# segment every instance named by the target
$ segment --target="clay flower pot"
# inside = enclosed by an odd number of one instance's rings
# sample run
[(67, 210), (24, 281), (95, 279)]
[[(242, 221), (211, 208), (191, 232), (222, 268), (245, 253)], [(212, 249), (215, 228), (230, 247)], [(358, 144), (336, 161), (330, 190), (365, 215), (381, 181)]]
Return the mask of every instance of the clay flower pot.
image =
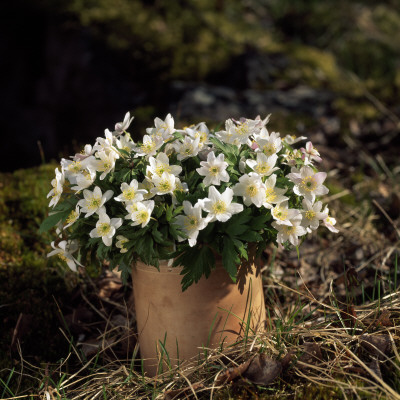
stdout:
[(260, 273), (256, 276), (254, 267), (247, 268), (245, 285), (240, 288), (230, 278), (220, 262), (207, 280), (205, 277), (182, 293), (181, 286), (181, 268), (168, 267), (166, 262), (160, 262), (160, 272), (154, 267), (138, 262), (133, 266), (132, 276), (135, 306), (141, 358), (143, 359), (145, 372), (150, 376), (155, 376), (161, 369), (166, 370), (169, 366), (174, 367), (180, 361), (193, 359), (205, 348), (215, 348), (221, 345), (225, 346), (233, 343), (245, 335), (245, 330), (250, 328), (254, 332), (264, 328), (265, 312), (264, 295)]

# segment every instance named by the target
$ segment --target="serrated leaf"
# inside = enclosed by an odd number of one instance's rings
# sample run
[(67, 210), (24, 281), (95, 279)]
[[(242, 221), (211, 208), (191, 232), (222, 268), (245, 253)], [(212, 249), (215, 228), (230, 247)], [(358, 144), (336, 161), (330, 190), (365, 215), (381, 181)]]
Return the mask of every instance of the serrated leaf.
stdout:
[(40, 226), (39, 231), (40, 233), (44, 233), (52, 228), (59, 222), (66, 219), (70, 213), (72, 209), (68, 209), (68, 210), (60, 212), (55, 213), (50, 215), (44, 220)]
[(166, 211), (166, 219), (168, 222), (171, 221), (171, 220), (173, 216), (173, 206), (167, 206)]
[(263, 238), (258, 232), (250, 230), (248, 230), (241, 235), (241, 240), (251, 243), (252, 242), (258, 242), (263, 240)]

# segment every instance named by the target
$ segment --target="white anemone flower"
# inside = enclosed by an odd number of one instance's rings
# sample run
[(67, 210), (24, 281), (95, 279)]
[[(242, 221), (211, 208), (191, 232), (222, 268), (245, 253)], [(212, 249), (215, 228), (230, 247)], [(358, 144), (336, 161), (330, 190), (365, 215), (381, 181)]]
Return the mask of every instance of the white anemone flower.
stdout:
[(290, 226), (291, 224), (292, 219), (298, 216), (299, 214), (301, 218), (301, 212), (297, 209), (289, 209), (288, 206), (288, 201), (285, 201), (278, 204), (272, 209), (271, 213), (276, 222), (276, 224), (281, 225), (286, 225)]
[(157, 150), (161, 147), (163, 143), (163, 139), (162, 138), (155, 135), (144, 135), (143, 138), (142, 144), (138, 144), (132, 149), (136, 152), (136, 156), (154, 156), (157, 152)]
[(193, 157), (197, 155), (200, 149), (200, 138), (193, 139), (188, 136), (186, 136), (183, 141), (184, 142), (177, 141), (172, 144), (175, 149), (177, 153), (177, 160), (182, 161), (190, 157)]
[(311, 141), (308, 141), (305, 148), (301, 148), (300, 150), (303, 154), (303, 158), (305, 162), (305, 164), (311, 164), (313, 160), (317, 162), (321, 162), (322, 160), (320, 156), (320, 154), (314, 146), (313, 146)]
[(89, 235), (92, 238), (96, 238), (101, 237), (103, 243), (107, 246), (111, 246), (112, 242), (112, 239), (115, 234), (117, 229), (122, 225), (122, 218), (109, 218), (105, 211), (100, 211), (99, 215), (99, 219), (96, 224), (96, 228), (91, 231)]
[(130, 153), (134, 150), (135, 144), (128, 133), (124, 135), (120, 136), (119, 139), (116, 139), (116, 147), (119, 149), (121, 149), (129, 153)]
[(79, 218), (80, 214), (80, 209), (78, 205), (77, 204), (75, 210), (72, 210), (68, 216), (65, 222), (66, 222), (66, 224), (63, 229), (65, 229), (69, 227), (75, 223)]
[(246, 160), (246, 164), (258, 174), (261, 176), (269, 176), (275, 171), (279, 169), (278, 167), (275, 167), (278, 158), (277, 154), (272, 154), (271, 156), (267, 156), (266, 154), (258, 152), (256, 160)]
[(68, 179), (71, 184), (77, 184), (77, 177), (83, 173), (88, 167), (94, 159), (93, 155), (80, 160), (73, 160), (61, 159), (61, 166), (66, 178)]
[(270, 209), (274, 207), (273, 205), (281, 203), (284, 201), (288, 200), (288, 197), (282, 195), (288, 190), (276, 187), (276, 181), (277, 175), (273, 174), (267, 178), (264, 183), (265, 187), (265, 198), (263, 204), (264, 207)]
[(98, 137), (94, 146), (93, 145), (93, 149), (97, 152), (114, 153), (118, 156), (118, 152), (114, 145), (116, 139), (112, 132), (108, 129), (105, 129), (105, 137)]
[(161, 177), (164, 172), (178, 176), (182, 171), (182, 167), (178, 165), (170, 165), (168, 156), (165, 153), (161, 152), (155, 157), (149, 157), (149, 165), (147, 166), (146, 173), (151, 176), (154, 175)]
[(234, 122), (232, 119), (228, 119), (225, 124), (225, 128), (228, 133), (228, 135), (232, 135), (233, 144), (242, 145), (247, 143), (250, 136), (258, 133), (259, 131), (258, 124), (258, 120), (257, 122), (253, 120), (243, 119), (242, 121), (238, 121)]
[(77, 153), (71, 158), (75, 161), (81, 161), (93, 155), (95, 151), (94, 150), (90, 144), (86, 144), (81, 152), (82, 153)]
[(76, 186), (72, 186), (71, 189), (76, 191), (78, 193), (84, 189), (85, 189), (92, 185), (96, 177), (96, 172), (89, 167), (88, 167), (76, 176)]
[(257, 207), (261, 207), (265, 199), (265, 186), (261, 180), (261, 176), (256, 173), (252, 172), (250, 174), (246, 174), (240, 177), (238, 182), (233, 188), (234, 195), (243, 197), (243, 201), (246, 206), (249, 206), (254, 203)]
[(198, 124), (193, 128), (190, 127), (185, 129), (185, 132), (193, 139), (199, 138), (199, 147), (203, 149), (205, 145), (211, 144), (210, 139), (209, 141), (210, 133), (210, 132), (208, 128), (204, 122), (202, 122)]
[(224, 161), (224, 154), (222, 153), (216, 157), (212, 150), (207, 156), (207, 161), (201, 161), (200, 163), (201, 167), (196, 169), (199, 175), (205, 176), (203, 183), (205, 186), (216, 185), (220, 185), (221, 181), (224, 182), (229, 182), (229, 176), (226, 170), (228, 163)]
[(284, 139), (283, 139), (287, 144), (291, 145), (303, 140), (307, 139), (307, 137), (305, 136), (301, 136), (297, 137), (296, 135), (286, 135)]
[(273, 131), (270, 135), (266, 128), (262, 128), (259, 134), (254, 136), (254, 138), (259, 150), (266, 154), (267, 156), (271, 156), (279, 152), (282, 148), (282, 141), (279, 133)]
[(329, 209), (326, 205), (323, 211), (323, 212), (327, 214), (327, 216), (323, 221), (324, 226), (329, 230), (334, 233), (338, 233), (339, 231), (336, 227), (335, 229), (336, 219), (330, 216), (329, 213)]
[(155, 175), (151, 178), (151, 182), (153, 183), (154, 187), (150, 189), (150, 192), (156, 195), (160, 195), (171, 194), (176, 190), (176, 182), (177, 178), (172, 174), (166, 173), (168, 172), (163, 172), (161, 176)]
[(305, 228), (301, 224), (302, 218), (301, 214), (297, 214), (290, 219), (290, 225), (281, 225), (276, 222), (272, 222), (272, 226), (278, 231), (277, 238), (278, 243), (282, 244), (288, 241), (294, 246), (298, 246), (299, 242), (299, 237), (304, 236), (307, 232)]
[(142, 228), (146, 226), (150, 220), (151, 215), (153, 211), (155, 203), (152, 199), (147, 201), (139, 202), (127, 205), (127, 209), (129, 213), (125, 218), (134, 221), (130, 224), (133, 226), (141, 225)]
[(123, 122), (119, 122), (115, 124), (115, 131), (113, 132), (115, 136), (118, 136), (124, 133), (129, 127), (134, 117), (130, 117), (130, 113), (128, 112), (127, 112), (124, 117), (124, 118)]
[(65, 182), (65, 177), (63, 173), (58, 170), (56, 167), (55, 172), (55, 178), (51, 181), (52, 189), (49, 193), (48, 192), (47, 198), (51, 196), (51, 200), (49, 204), (49, 207), (53, 206), (54, 207), (58, 202), (59, 201), (63, 191), (63, 189)]
[(302, 221), (302, 225), (307, 229), (307, 231), (315, 230), (320, 226), (320, 221), (326, 219), (328, 216), (328, 214), (324, 212), (321, 212), (322, 206), (322, 202), (320, 201), (313, 203), (306, 199), (303, 199), (302, 203), (303, 207), (303, 211), (301, 211), (303, 217)]
[(218, 191), (214, 186), (209, 186), (208, 198), (203, 199), (201, 203), (202, 203), (203, 208), (208, 214), (208, 222), (212, 222), (216, 220), (223, 222), (225, 222), (231, 218), (233, 214), (240, 213), (243, 209), (243, 205), (236, 203), (232, 203), (233, 195), (233, 190), (230, 188), (226, 188), (224, 192), (221, 195)]
[(120, 249), (120, 253), (126, 253), (128, 250), (125, 246), (129, 241), (130, 240), (122, 235), (117, 235), (116, 237), (117, 241), (116, 243), (116, 247)]
[(241, 144), (236, 136), (235, 137), (234, 130), (230, 129), (232, 130), (224, 130), (216, 132), (215, 131), (215, 135), (221, 142), (229, 144), (233, 144), (240, 148), (241, 146)]
[(84, 198), (78, 201), (77, 205), (81, 207), (81, 212), (86, 213), (85, 218), (86, 218), (101, 210), (105, 203), (111, 198), (113, 194), (113, 190), (108, 190), (103, 195), (100, 188), (97, 185), (92, 192), (86, 188), (83, 192)]
[(100, 176), (100, 180), (103, 180), (109, 172), (110, 173), (115, 167), (115, 162), (117, 158), (119, 158), (118, 154), (115, 152), (97, 151), (96, 156), (97, 158), (93, 160), (90, 164), (90, 168), (103, 173)]
[(75, 272), (77, 271), (77, 265), (83, 266), (71, 255), (78, 250), (79, 247), (76, 241), (68, 241), (64, 240), (59, 242), (56, 247), (54, 240), (51, 245), (54, 250), (47, 254), (47, 257), (52, 257), (50, 256), (56, 255), (62, 260), (67, 263), (68, 267)]
[(174, 125), (174, 120), (170, 113), (165, 118), (164, 122), (163, 120), (159, 118), (155, 118), (154, 123), (155, 127), (151, 128), (147, 128), (146, 131), (149, 135), (156, 136), (162, 139), (162, 141), (167, 141), (171, 138), (173, 137), (173, 133), (175, 132)]
[(312, 203), (314, 203), (316, 196), (324, 195), (328, 193), (329, 189), (323, 185), (323, 183), (327, 176), (326, 172), (316, 172), (309, 166), (303, 166), (300, 171), (295, 168), (292, 168), (292, 172), (287, 176), (291, 181), (295, 183), (293, 190), (295, 194), (303, 196)]
[(139, 185), (138, 180), (134, 179), (128, 184), (125, 182), (122, 183), (120, 187), (121, 191), (120, 195), (114, 198), (114, 200), (127, 203), (128, 202), (133, 202), (142, 201), (144, 197), (147, 193), (147, 190), (143, 189), (139, 189)]
[[(184, 201), (182, 203), (185, 215), (178, 215), (176, 218), (177, 223), (185, 233), (187, 235), (189, 244), (192, 248), (196, 244), (198, 235), (200, 230), (204, 229), (207, 225), (207, 220), (204, 218), (202, 218), (202, 209), (200, 203), (198, 203), (193, 207), (189, 201)], [(179, 241), (183, 241), (186, 238), (179, 238)]]

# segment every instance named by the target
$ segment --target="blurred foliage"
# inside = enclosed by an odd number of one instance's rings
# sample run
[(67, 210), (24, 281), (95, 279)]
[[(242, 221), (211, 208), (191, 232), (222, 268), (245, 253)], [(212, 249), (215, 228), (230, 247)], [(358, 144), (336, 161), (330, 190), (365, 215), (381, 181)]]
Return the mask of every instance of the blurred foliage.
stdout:
[(125, 53), (130, 59), (151, 70), (159, 79), (201, 79), (211, 72), (226, 68), (232, 56), (242, 53), (246, 45), (273, 44), (268, 38), (268, 33), (262, 30), (262, 26), (253, 14), (246, 12), (247, 7), (239, 1), (230, 2), (209, 0), (161, 1), (119, 0), (73, 0), (66, 3), (65, 10), (77, 17), (81, 26), (90, 27), (96, 36), (106, 41), (111, 48)]

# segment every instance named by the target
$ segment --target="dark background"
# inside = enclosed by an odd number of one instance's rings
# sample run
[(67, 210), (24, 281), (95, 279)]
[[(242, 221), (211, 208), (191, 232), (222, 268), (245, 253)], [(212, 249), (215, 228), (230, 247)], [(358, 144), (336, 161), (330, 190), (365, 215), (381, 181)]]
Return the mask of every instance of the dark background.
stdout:
[[(0, 172), (33, 166), (71, 154), (103, 134), (105, 128), (112, 128), (129, 110), (136, 118), (131, 130), (136, 139), (141, 137), (144, 128), (151, 125), (156, 116), (163, 117), (170, 111), (178, 122), (223, 121), (229, 117), (265, 115), (271, 112), (289, 119), (296, 118), (298, 122), (284, 125), (299, 131), (308, 128), (338, 137), (357, 124), (371, 133), (370, 121), (385, 117), (390, 121), (385, 132), (391, 138), (397, 135), (399, 110), (398, 93), (400, 84), (399, 51), (400, 20), (397, 1), (374, 2), (312, 1), (249, 0), (245, 1), (158, 1), (19, 0), (2, 3), (0, 17), (1, 90), (0, 105), (1, 147)], [(379, 113), (365, 92), (370, 92), (382, 105)]]

